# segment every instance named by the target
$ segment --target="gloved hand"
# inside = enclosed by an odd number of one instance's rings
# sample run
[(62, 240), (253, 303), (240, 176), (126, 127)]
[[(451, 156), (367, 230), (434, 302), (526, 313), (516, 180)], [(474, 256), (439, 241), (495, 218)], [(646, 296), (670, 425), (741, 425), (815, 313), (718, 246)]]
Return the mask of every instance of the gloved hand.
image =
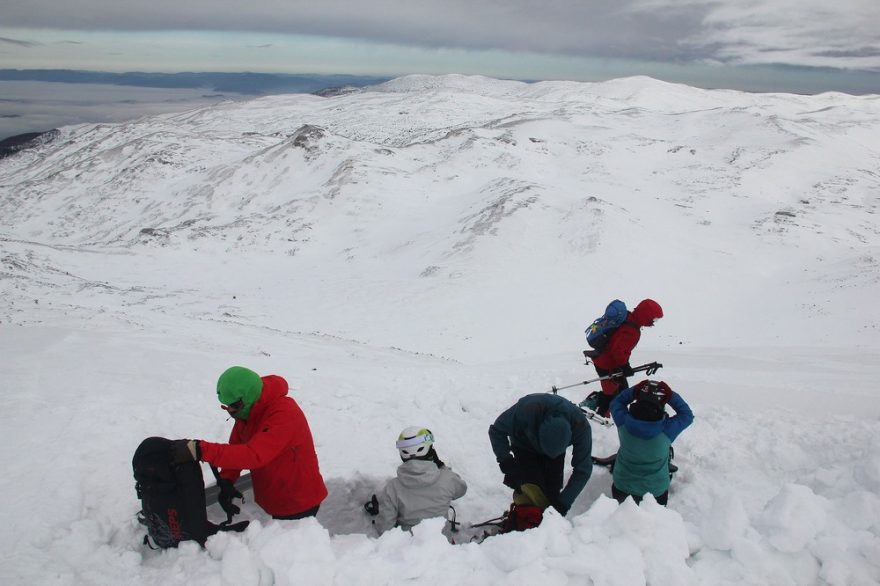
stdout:
[(603, 417), (608, 417), (610, 409), (610, 403), (614, 396), (603, 393), (600, 393), (596, 401), (596, 406), (594, 410), (596, 413)]
[(515, 459), (511, 456), (499, 463), (499, 467), (504, 475), (503, 484), (515, 490), (519, 489), (522, 484), (522, 477), (520, 468)]
[(617, 369), (613, 374), (614, 377), (617, 378), (619, 377), (624, 378), (630, 377), (634, 375), (634, 371), (630, 364), (626, 362), (626, 364)]
[(364, 504), (364, 508), (367, 513), (372, 516), (377, 516), (379, 513), (379, 507), (378, 500), (376, 494), (373, 494), (371, 500)]
[(570, 509), (570, 506), (565, 505), (557, 500), (554, 500), (550, 505), (559, 512), (564, 517)]
[(220, 489), (218, 498), (218, 502), (230, 520), (235, 515), (240, 513), (240, 507), (232, 503), (234, 497), (243, 500), (243, 496), (241, 492), (236, 489), (233, 482), (227, 479), (222, 478), (217, 482)]
[(650, 380), (643, 380), (638, 383), (632, 387), (633, 391), (633, 400), (636, 401), (640, 400), (642, 395), (643, 391), (650, 386)]
[(668, 403), (672, 396), (672, 390), (665, 382), (659, 381), (643, 380), (634, 387), (634, 400), (640, 401), (640, 400), (656, 402), (664, 405)]
[(672, 396), (673, 392), (671, 388), (664, 381), (660, 381), (657, 386), (663, 392), (664, 398), (664, 404), (668, 403)]
[(175, 464), (182, 464), (200, 460), (200, 447), (197, 440), (180, 439), (172, 441), (170, 448), (172, 461)]

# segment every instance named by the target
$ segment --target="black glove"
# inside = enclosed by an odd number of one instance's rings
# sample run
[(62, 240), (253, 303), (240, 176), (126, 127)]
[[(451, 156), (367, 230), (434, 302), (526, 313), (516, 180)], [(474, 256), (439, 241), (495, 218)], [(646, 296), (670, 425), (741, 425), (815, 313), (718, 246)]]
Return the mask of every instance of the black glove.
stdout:
[(599, 415), (603, 417), (607, 417), (609, 413), (610, 403), (613, 397), (614, 396), (603, 393), (601, 393), (596, 402), (595, 412)]
[(172, 441), (170, 446), (172, 463), (177, 464), (184, 464), (200, 460), (200, 449), (198, 441), (183, 439)]
[(371, 500), (364, 504), (364, 508), (366, 512), (372, 516), (377, 516), (379, 513), (379, 507), (378, 500), (376, 494), (373, 494)]
[(614, 378), (625, 378), (630, 377), (634, 375), (634, 371), (628, 362), (613, 373)]
[(218, 498), (218, 502), (227, 515), (229, 520), (235, 515), (240, 513), (240, 507), (232, 503), (234, 497), (244, 500), (241, 492), (236, 489), (232, 481), (221, 478), (217, 481), (220, 489)]
[(564, 517), (570, 509), (570, 506), (565, 505), (557, 500), (554, 500), (550, 505), (559, 512)]
[(522, 479), (520, 467), (513, 457), (509, 457), (499, 463), (499, 467), (504, 475), (503, 484), (515, 490), (519, 489), (522, 484)]

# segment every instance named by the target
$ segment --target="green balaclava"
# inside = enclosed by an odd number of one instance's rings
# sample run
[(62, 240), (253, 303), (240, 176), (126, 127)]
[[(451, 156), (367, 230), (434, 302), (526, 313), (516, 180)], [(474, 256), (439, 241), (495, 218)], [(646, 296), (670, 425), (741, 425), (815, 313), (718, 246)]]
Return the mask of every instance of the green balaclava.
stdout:
[(252, 370), (238, 366), (233, 366), (222, 373), (217, 382), (217, 393), (219, 401), (225, 405), (232, 405), (241, 399), (243, 406), (234, 416), (240, 419), (247, 419), (251, 409), (260, 396), (263, 384), (260, 376)]

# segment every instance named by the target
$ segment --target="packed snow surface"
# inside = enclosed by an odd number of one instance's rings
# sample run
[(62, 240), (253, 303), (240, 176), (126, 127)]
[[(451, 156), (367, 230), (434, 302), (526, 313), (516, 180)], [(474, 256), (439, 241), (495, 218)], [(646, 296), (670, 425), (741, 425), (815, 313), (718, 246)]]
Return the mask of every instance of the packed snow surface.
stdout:
[[(531, 84), (461, 76), (412, 76), (341, 96), (288, 95), (220, 105), (124, 123), (65, 127), (50, 142), (0, 161), (0, 380), (2, 388), (2, 584), (603, 584), (798, 584), (869, 585), (880, 579), (880, 96), (806, 96), (709, 91), (633, 77), (599, 84), (556, 82)], [(487, 427), (520, 396), (595, 378), (581, 356), (584, 329), (614, 297), (633, 305), (646, 296), (661, 302), (666, 317), (644, 332), (631, 363), (662, 362), (658, 375), (690, 402), (697, 420), (675, 443), (678, 466), (667, 507), (612, 500), (608, 470), (598, 467), (566, 518), (550, 510), (540, 528), (470, 543), (468, 525), (500, 515), (510, 502), (488, 442)], [(231, 425), (216, 403), (215, 378), (232, 364), (286, 377), (309, 420), (330, 494), (315, 520), (273, 521), (248, 498), (240, 517), (253, 520), (246, 533), (212, 536), (204, 550), (191, 542), (165, 552), (144, 547), (131, 469), (132, 451), (148, 435), (224, 441)], [(374, 537), (361, 506), (396, 470), (396, 434), (411, 424), (432, 428), (440, 456), (469, 483), (468, 494), (455, 504), (463, 529), (450, 544), (439, 519)], [(594, 455), (616, 451), (616, 430), (593, 425)], [(594, 383), (560, 391), (576, 402), (596, 387)]]

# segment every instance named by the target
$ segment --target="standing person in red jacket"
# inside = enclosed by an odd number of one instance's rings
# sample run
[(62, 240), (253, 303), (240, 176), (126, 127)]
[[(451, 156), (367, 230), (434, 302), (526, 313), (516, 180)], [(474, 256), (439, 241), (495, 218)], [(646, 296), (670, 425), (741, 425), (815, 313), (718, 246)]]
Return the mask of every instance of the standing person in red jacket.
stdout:
[(300, 407), (288, 394), (288, 382), (278, 375), (261, 376), (246, 368), (235, 366), (225, 371), (218, 379), (217, 394), (223, 409), (236, 419), (228, 444), (213, 443), (202, 440), (179, 440), (173, 449), (177, 460), (189, 458), (204, 461), (222, 469), (221, 473), (219, 502), (230, 518), (241, 510), (231, 501), (243, 497), (233, 485), (243, 469), (251, 470), (255, 502), (276, 519), (298, 519), (315, 516), (321, 503), (328, 493), (321, 475), (309, 425)]
[(632, 351), (639, 342), (642, 327), (652, 327), (663, 315), (663, 310), (657, 302), (651, 299), (644, 299), (632, 311), (627, 313), (627, 319), (611, 335), (607, 344), (600, 354), (592, 358), (597, 374), (601, 377), (612, 375), (612, 378), (601, 381), (601, 390), (590, 394), (581, 404), (592, 409), (604, 417), (608, 417), (611, 400), (619, 391), (629, 387), (626, 377), (634, 375), (629, 361)]

